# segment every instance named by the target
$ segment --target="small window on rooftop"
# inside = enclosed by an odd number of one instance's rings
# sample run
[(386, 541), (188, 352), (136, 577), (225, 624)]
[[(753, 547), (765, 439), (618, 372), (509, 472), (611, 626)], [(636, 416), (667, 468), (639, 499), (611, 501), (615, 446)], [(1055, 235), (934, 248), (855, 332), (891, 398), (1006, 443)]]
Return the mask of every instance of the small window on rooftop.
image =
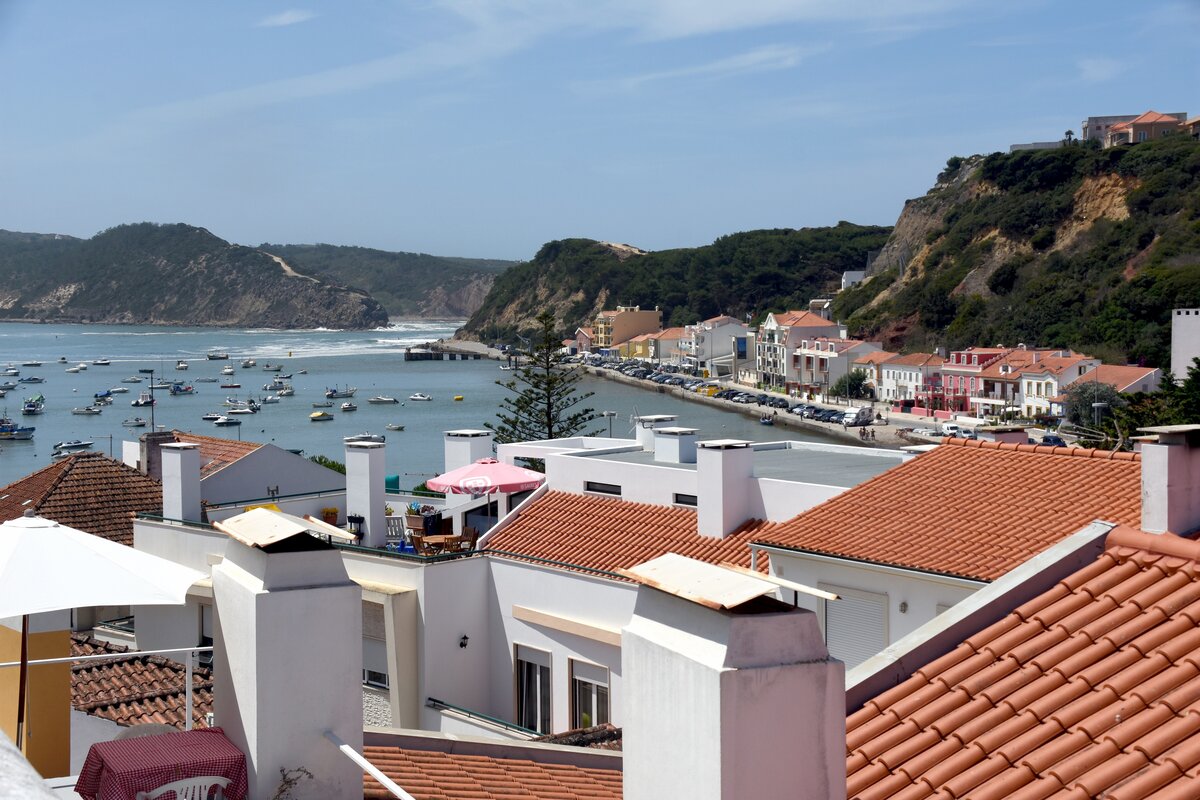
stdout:
[(696, 507), (697, 505), (697, 496), (692, 494), (687, 494), (675, 493), (673, 496), (673, 500), (674, 504), (683, 506)]
[(622, 496), (622, 490), (620, 485), (591, 481), (585, 481), (585, 491), (616, 496)]

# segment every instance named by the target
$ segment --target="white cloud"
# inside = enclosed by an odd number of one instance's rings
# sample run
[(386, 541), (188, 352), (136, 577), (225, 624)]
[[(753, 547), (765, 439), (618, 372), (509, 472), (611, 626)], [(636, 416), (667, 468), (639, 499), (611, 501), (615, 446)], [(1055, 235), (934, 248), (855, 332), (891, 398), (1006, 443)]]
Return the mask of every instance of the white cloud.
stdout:
[(264, 18), (257, 23), (257, 27), (282, 27), (289, 26), (309, 21), (318, 15), (314, 12), (309, 10), (295, 9), (289, 9), (289, 10)]
[(1089, 83), (1096, 83), (1108, 81), (1120, 74), (1123, 64), (1118, 60), (1106, 58), (1085, 58), (1077, 61), (1080, 80)]
[(579, 87), (606, 90), (633, 91), (648, 83), (691, 78), (708, 78), (717, 79), (745, 74), (789, 69), (798, 65), (807, 57), (829, 49), (827, 45), (807, 47), (795, 46), (769, 45), (705, 63), (607, 80), (589, 82)]

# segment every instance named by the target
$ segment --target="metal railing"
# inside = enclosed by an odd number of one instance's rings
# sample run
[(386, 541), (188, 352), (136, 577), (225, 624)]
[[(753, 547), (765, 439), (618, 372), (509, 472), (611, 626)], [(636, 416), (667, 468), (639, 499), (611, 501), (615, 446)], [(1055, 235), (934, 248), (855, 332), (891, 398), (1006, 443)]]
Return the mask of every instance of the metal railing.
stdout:
[(524, 727), (515, 723), (431, 697), (426, 700), (426, 706), (436, 710), (449, 710), (461, 714), (470, 718), (479, 720), (501, 728), (532, 737), (544, 735), (537, 731)]
[[(204, 652), (212, 652), (214, 648), (210, 646), (197, 646), (199, 647), (136, 651), (128, 651), (121, 653), (111, 653), (92, 655), (30, 660), (26, 662), (28, 666), (56, 664), (127, 659), (150, 655), (161, 655), (187, 653), (189, 658), (184, 659), (185, 671), (185, 730), (191, 730), (193, 726), (193, 659), (196, 654)], [(8, 667), (20, 667), (21, 661), (0, 662), (0, 669)]]

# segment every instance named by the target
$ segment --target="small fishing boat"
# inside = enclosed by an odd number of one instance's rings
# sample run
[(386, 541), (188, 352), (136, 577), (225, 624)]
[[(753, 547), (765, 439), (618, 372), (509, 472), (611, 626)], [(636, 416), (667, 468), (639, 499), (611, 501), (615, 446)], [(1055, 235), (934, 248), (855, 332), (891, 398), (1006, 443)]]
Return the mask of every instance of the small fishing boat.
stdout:
[(226, 416), (220, 416), (214, 421), (214, 425), (221, 427), (233, 426), (237, 426), (241, 425), (241, 420)]
[(275, 404), (279, 402), (279, 397), (275, 395), (267, 395), (262, 397), (261, 403), (265, 405), (266, 404)]
[(279, 364), (273, 365), (268, 362), (263, 365), (262, 370), (270, 372), (280, 372), (282, 369), (282, 365)]
[(128, 393), (129, 391), (128, 387), (122, 386), (115, 386), (111, 388), (110, 387), (109, 392), (113, 394), (122, 393)]
[(312, 403), (312, 408), (331, 408), (334, 404), (330, 401), (325, 401), (323, 402), (316, 402)]
[(368, 404), (396, 404), (399, 402), (395, 397), (380, 395), (378, 396), (374, 396), (368, 399)]
[(101, 407), (94, 405), (89, 406), (72, 408), (71, 413), (75, 415), (99, 415), (102, 411)]
[(20, 375), (20, 370), (10, 365), (0, 373), (5, 376), (16, 377)]
[(146, 391), (142, 391), (137, 398), (130, 402), (132, 407), (141, 407), (152, 406), (155, 404), (155, 400), (151, 392)]
[(222, 375), (232, 375), (236, 372), (233, 367), (229, 365), (227, 365), (220, 371)]
[(214, 421), (218, 419), (223, 416), (220, 412), (210, 412), (202, 415), (201, 419), (204, 421)]
[(219, 388), (230, 389), (236, 389), (241, 388), (241, 383), (222, 383)]
[(17, 383), (12, 381), (4, 381), (0, 383), (0, 389), (7, 390), (17, 388)]
[(219, 382), (217, 378), (209, 377), (200, 377), (196, 378), (194, 382), (213, 383)]
[(75, 366), (81, 371), (86, 371), (88, 368), (88, 364), (85, 362), (80, 362)]
[(26, 400), (22, 407), (22, 415), (37, 415), (43, 413), (45, 399), (43, 395), (39, 394)]
[(301, 369), (296, 372), (296, 374), (303, 375), (307, 375), (308, 373), (307, 369)]
[(341, 404), (340, 409), (343, 412), (352, 412), (358, 410), (358, 405), (348, 401)]
[(309, 418), (311, 422), (329, 421), (335, 419), (332, 415), (324, 411), (316, 411), (310, 414)]
[(384, 428), (391, 431), (403, 431), (405, 426), (403, 424), (391, 423), (387, 423)]
[(122, 379), (122, 383), (139, 383), (143, 382), (143, 378), (136, 376), (130, 376)]
[(188, 369), (189, 365), (185, 360), (178, 360), (175, 366), (176, 370), (184, 371)]
[(344, 437), (344, 442), (362, 442), (385, 443), (385, 436), (381, 434), (376, 434), (368, 432)]
[(122, 422), (123, 427), (137, 428), (144, 427), (148, 424), (146, 418), (137, 417), (126, 419)]
[(219, 348), (212, 348), (206, 355), (207, 360), (228, 360), (229, 356), (228, 352)]
[(39, 376), (27, 376), (29, 377), (20, 378), (18, 382), (26, 384), (37, 384), (44, 383), (45, 379)]
[(294, 388), (288, 385), (281, 388), (278, 392), (278, 397), (285, 397), (294, 396), (295, 392)]
[(194, 394), (195, 390), (193, 386), (181, 383), (174, 383), (169, 386), (169, 391), (172, 396)]
[(252, 358), (245, 358), (241, 363), (241, 368), (251, 368), (256, 366), (256, 360)]
[(94, 442), (90, 440), (71, 440), (56, 443), (53, 447), (57, 450), (64, 451), (87, 449), (94, 445)]
[(93, 360), (92, 365), (105, 366), (111, 365), (111, 361), (106, 358), (101, 358)]
[(433, 397), (421, 392), (417, 392), (411, 395), (407, 398), (411, 401), (431, 401)]
[(39, 367), (43, 365), (41, 361), (32, 360), (30, 361), (23, 362), (21, 366), (32, 367)]
[(357, 388), (348, 386), (344, 389), (339, 390), (336, 386), (333, 389), (327, 388), (324, 395), (327, 399), (352, 398), (357, 390)]
[(20, 426), (14, 421), (6, 416), (0, 419), (0, 440), (29, 440), (33, 438), (35, 428), (31, 426), (27, 427)]
[(760, 424), (770, 426), (775, 425), (773, 417), (769, 416), (762, 416), (759, 420)]

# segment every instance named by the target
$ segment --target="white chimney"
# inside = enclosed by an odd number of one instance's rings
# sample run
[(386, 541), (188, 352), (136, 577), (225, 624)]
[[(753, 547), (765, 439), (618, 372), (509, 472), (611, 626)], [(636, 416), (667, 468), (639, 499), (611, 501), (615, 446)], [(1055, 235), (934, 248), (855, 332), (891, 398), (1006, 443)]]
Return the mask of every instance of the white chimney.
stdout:
[(386, 546), (385, 445), (380, 442), (345, 442), (346, 488), (346, 516), (363, 516), (361, 527), (361, 542), (364, 546), (381, 548)]
[(623, 797), (627, 800), (745, 800), (749, 798), (786, 798), (798, 800), (842, 800), (846, 797), (844, 665), (828, 655), (815, 613), (783, 604), (767, 594), (777, 588), (768, 582), (671, 554), (628, 570), (630, 577), (643, 576), (659, 588), (639, 587), (633, 617), (621, 633), (622, 677), (625, 688), (623, 734)]
[(677, 421), (678, 415), (647, 415), (636, 417), (636, 438), (639, 445), (647, 452), (654, 452), (655, 446), (655, 429), (666, 426), (670, 423)]
[(328, 730), (360, 752), (362, 747), (362, 608), (360, 587), (348, 578), (340, 553), (306, 531), (274, 541), (254, 541), (252, 537), (230, 539), (223, 560), (212, 569), (215, 612), (214, 721), (246, 756), (250, 798), (278, 797), (282, 770), (306, 769), (288, 796), (297, 800), (362, 800), (362, 771), (323, 735)]
[(655, 443), (654, 447), (655, 461), (664, 463), (687, 464), (696, 463), (696, 446), (698, 429), (681, 427), (663, 427), (653, 430)]
[(201, 521), (202, 510), (200, 481), (201, 461), (199, 445), (192, 443), (172, 443), (162, 443), (160, 449), (163, 501), (163, 516), (168, 519), (196, 522)]
[(1142, 530), (1152, 533), (1188, 534), (1200, 528), (1200, 425), (1191, 424), (1142, 428), (1138, 430), (1158, 436), (1157, 442), (1143, 440), (1141, 449), (1142, 505)]
[(471, 464), (480, 459), (493, 456), (492, 445), (492, 432), (488, 430), (474, 429), (444, 431), (444, 473)]
[(697, 531), (702, 535), (722, 538), (739, 528), (751, 516), (753, 485), (754, 452), (749, 441), (731, 440), (698, 441), (696, 454), (697, 474)]

